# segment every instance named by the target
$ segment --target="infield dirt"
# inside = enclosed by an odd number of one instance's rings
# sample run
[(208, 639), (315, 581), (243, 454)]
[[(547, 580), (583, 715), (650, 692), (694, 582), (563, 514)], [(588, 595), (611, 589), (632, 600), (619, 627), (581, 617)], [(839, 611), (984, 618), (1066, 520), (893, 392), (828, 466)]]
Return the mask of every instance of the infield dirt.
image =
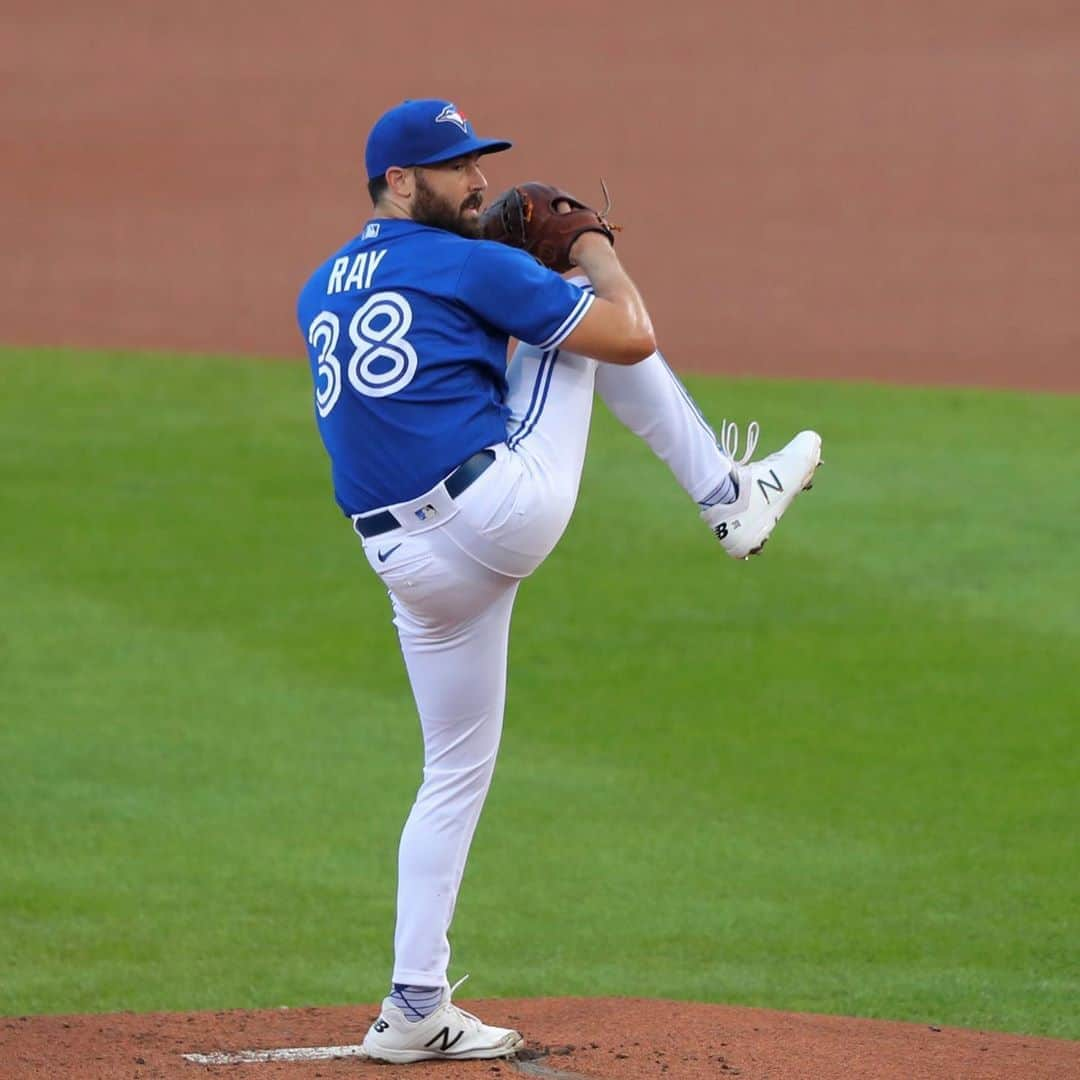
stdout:
[(1080, 1075), (1080, 1046), (1066, 1041), (885, 1022), (721, 1006), (627, 999), (535, 999), (524, 1001), (499, 1000), (466, 1004), (494, 1023), (521, 1028), (529, 1045), (521, 1060), (384, 1066), (350, 1057), (337, 1060), (210, 1065), (189, 1063), (183, 1054), (357, 1044), (376, 1013), (376, 1006), (173, 1015), (161, 1014), (28, 1018), (4, 1022), (5, 1080), (42, 1080), (55, 1077), (101, 1078), (124, 1077), (163, 1080), (201, 1075), (259, 1078), (336, 1077), (424, 1080), (477, 1077), (512, 1079), (521, 1075), (561, 1080), (641, 1080), (645, 1078), (778, 1080), (1062, 1080)]
[(8, 211), (0, 263), (0, 340), (18, 342), (302, 357), (293, 313), (298, 286), (312, 268), (360, 229), (369, 210), (362, 165), (365, 134), (379, 112), (407, 96), (453, 96), (481, 133), (513, 138), (515, 149), (486, 161), (492, 192), (533, 176), (557, 182), (584, 198), (598, 198), (601, 174), (613, 189), (623, 257), (645, 291), (668, 362), (681, 371), (961, 383), (1080, 390), (1080, 227), (1074, 184), (1080, 169), (1080, 9), (1045, 0), (925, 0), (869, 7), (858, 2), (664, 5), (598, 2), (537, 14), (488, 2), (452, 8), (419, 1), (403, 20), (391, 6), (328, 0), (310, 12), (304, 5), (184, 4), (13, 0), (5, 6), (2, 203)]
[[(1080, 391), (1080, 224), (1075, 199), (1080, 121), (1080, 11), (1049, 2), (915, 2), (869, 10), (861, 3), (667, 6), (665, 24), (648, 3), (586, 4), (541, 20), (490, 2), (453, 11), (427, 2), (410, 7), (406, 30), (392, 9), (330, 1), (313, 13), (299, 5), (230, 5), (16, 0), (6, 6), (0, 197), (9, 211), (0, 263), (0, 338), (17, 343), (302, 356), (292, 311), (297, 287), (310, 268), (361, 226), (368, 209), (361, 170), (364, 133), (379, 111), (406, 96), (451, 95), (482, 132), (516, 139), (517, 149), (489, 163), (493, 190), (536, 174), (591, 198), (603, 173), (613, 187), (623, 255), (648, 297), (668, 359), (682, 371), (960, 383)], [(238, 1013), (20, 1018), (0, 1021), (0, 1073), (5, 1078), (239, 1076), (474, 1076), (685, 1077), (1062, 1078), (1080, 1075), (1078, 1043), (718, 1006), (608, 1000), (536, 1000), (481, 1003), (485, 1019), (521, 1026), (538, 1057), (532, 1062), (379, 1069), (356, 1061), (204, 1067), (183, 1060), (182, 1052), (357, 1043), (373, 1010), (362, 1006)]]

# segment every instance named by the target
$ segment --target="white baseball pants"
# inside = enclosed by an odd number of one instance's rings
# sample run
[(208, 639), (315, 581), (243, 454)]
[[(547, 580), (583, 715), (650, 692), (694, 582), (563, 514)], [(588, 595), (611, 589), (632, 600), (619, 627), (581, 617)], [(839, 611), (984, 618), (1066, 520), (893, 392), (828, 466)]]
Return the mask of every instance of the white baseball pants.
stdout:
[[(510, 619), (519, 581), (537, 568), (559, 540), (573, 512), (583, 467), (595, 389), (622, 422), (645, 439), (695, 501), (716, 488), (732, 467), (690, 397), (659, 354), (626, 368), (567, 353), (519, 346), (509, 370), (507, 443), (492, 447), (497, 457), (488, 469), (454, 501), (441, 485), (415, 500), (390, 508), (403, 527), (363, 542), (370, 565), (388, 589), (402, 651), (420, 719), (424, 748), (423, 780), (400, 839), (394, 983), (431, 987), (446, 986), (450, 953), (448, 933), (471, 842), (493, 774), (503, 723)], [(425, 508), (425, 522), (416, 520), (417, 508)]]

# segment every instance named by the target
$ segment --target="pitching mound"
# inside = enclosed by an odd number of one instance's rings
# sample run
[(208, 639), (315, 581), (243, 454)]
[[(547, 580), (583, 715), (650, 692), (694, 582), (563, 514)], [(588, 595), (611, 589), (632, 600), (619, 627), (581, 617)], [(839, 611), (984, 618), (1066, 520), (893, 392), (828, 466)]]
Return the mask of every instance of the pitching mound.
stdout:
[(768, 1078), (772, 1080), (891, 1080), (990, 1080), (1080, 1077), (1080, 1042), (734, 1007), (631, 999), (535, 999), (462, 1003), (493, 1023), (520, 1028), (528, 1039), (528, 1049), (515, 1060), (400, 1066), (377, 1065), (360, 1058), (358, 1044), (377, 1008), (373, 1006), (182, 1014), (123, 1014), (10, 1018), (0, 1021), (0, 1073), (6, 1080), (150, 1078), (221, 1076), (250, 1078), (369, 1077), (379, 1080), (472, 1077), (620, 1078)]

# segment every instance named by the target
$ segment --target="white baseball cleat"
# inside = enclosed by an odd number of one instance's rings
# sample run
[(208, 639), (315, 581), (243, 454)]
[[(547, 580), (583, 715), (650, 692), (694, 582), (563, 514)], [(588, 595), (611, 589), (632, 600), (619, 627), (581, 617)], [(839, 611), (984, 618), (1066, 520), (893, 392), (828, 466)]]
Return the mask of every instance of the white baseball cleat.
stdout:
[(780, 450), (756, 462), (748, 462), (757, 446), (759, 427), (754, 421), (747, 428), (747, 449), (741, 459), (735, 460), (738, 444), (738, 431), (735, 424), (724, 421), (721, 427), (721, 446), (733, 461), (734, 476), (738, 486), (738, 495), (734, 503), (716, 505), (702, 510), (701, 515), (729, 555), (739, 560), (760, 553), (776, 524), (800, 492), (811, 487), (815, 471), (821, 463), (821, 437), (814, 431), (802, 431)]
[(523, 1037), (518, 1031), (484, 1024), (477, 1017), (451, 1003), (452, 993), (464, 982), (464, 977), (447, 990), (440, 1006), (426, 1018), (415, 1023), (408, 1021), (400, 1009), (384, 1001), (380, 1015), (368, 1031), (361, 1048), (370, 1060), (399, 1064), (430, 1060), (488, 1059), (509, 1056), (524, 1045)]

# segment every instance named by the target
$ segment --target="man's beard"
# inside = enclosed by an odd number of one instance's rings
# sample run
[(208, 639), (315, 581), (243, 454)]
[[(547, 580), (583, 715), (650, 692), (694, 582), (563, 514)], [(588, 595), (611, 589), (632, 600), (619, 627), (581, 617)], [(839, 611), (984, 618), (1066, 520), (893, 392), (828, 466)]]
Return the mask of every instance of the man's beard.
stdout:
[(465, 217), (464, 212), (467, 208), (473, 207), (478, 209), (482, 204), (482, 194), (472, 193), (460, 206), (456, 207), (447, 199), (434, 191), (418, 172), (416, 176), (416, 188), (412, 211), (413, 220), (423, 224), (453, 232), (464, 237), (474, 239), (482, 237), (483, 228), (480, 217)]

